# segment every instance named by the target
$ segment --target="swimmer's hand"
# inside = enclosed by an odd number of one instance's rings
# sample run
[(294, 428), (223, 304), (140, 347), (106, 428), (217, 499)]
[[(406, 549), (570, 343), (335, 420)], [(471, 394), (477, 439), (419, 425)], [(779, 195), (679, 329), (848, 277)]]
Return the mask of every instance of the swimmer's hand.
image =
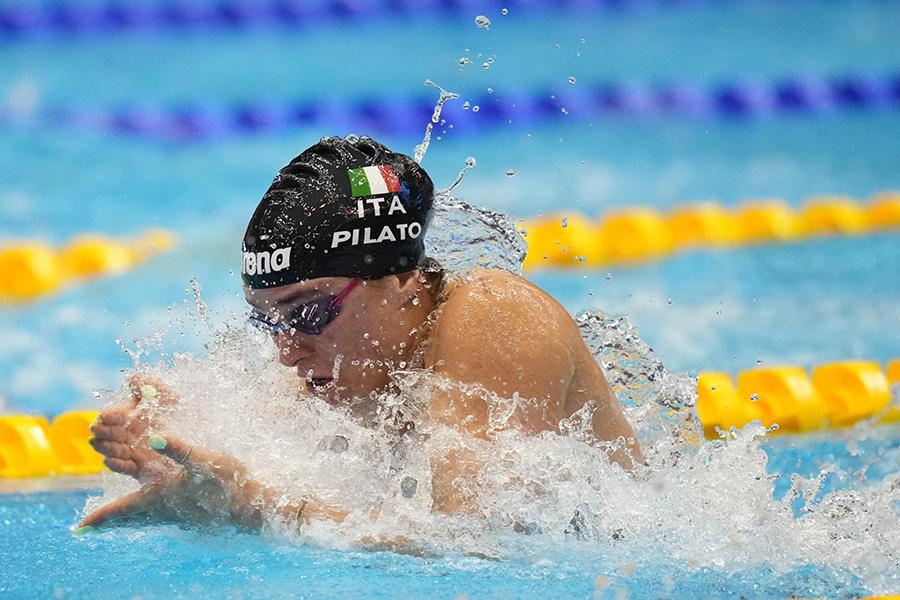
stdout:
[(158, 464), (159, 455), (146, 445), (149, 432), (158, 427), (161, 414), (166, 408), (178, 403), (178, 397), (162, 381), (143, 375), (135, 375), (130, 380), (128, 386), (132, 394), (127, 402), (101, 410), (96, 422), (90, 426), (92, 437), (89, 442), (94, 449), (105, 457), (104, 464), (112, 471), (128, 475), (142, 481), (146, 480), (150, 475), (152, 465)]
[(244, 463), (230, 456), (193, 447), (175, 437), (154, 435), (144, 444), (147, 456), (159, 461), (162, 456), (170, 460), (160, 461), (164, 468), (156, 471), (141, 489), (116, 500), (95, 511), (81, 522), (81, 526), (97, 526), (141, 518), (157, 522), (170, 521), (191, 524), (234, 524), (247, 529), (257, 530), (262, 526), (263, 510), (269, 493), (263, 485), (250, 477)]
[(153, 435), (147, 440), (146, 447), (158, 460), (163, 456), (162, 469), (156, 471), (140, 490), (122, 497), (98, 509), (83, 520), (79, 527), (109, 525), (142, 519), (157, 522), (172, 522), (201, 525), (221, 525), (230, 524), (249, 531), (260, 531), (266, 516), (277, 516), (290, 525), (299, 526), (315, 519), (329, 519), (341, 522), (349, 513), (312, 498), (285, 501), (279, 494), (251, 477), (245, 465), (239, 460), (226, 454), (194, 447), (172, 436)]

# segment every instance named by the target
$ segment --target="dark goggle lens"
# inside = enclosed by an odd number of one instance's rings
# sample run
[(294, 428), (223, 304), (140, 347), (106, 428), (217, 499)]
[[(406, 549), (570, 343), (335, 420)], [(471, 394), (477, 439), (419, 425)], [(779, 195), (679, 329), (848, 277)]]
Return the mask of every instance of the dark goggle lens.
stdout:
[(290, 332), (291, 329), (295, 329), (305, 334), (312, 335), (320, 335), (326, 325), (334, 319), (340, 311), (341, 305), (332, 306), (336, 296), (326, 296), (301, 305), (296, 308), (287, 323), (273, 323), (264, 315), (255, 311), (249, 317), (250, 324), (259, 329), (273, 336), (283, 332)]

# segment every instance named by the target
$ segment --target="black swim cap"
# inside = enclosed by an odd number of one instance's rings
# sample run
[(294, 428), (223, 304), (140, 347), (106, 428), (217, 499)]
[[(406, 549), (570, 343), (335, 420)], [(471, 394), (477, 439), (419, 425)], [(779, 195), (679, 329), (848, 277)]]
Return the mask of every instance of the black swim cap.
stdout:
[(298, 156), (279, 172), (252, 216), (242, 243), (241, 272), (245, 285), (253, 289), (276, 287), (321, 277), (358, 277), (373, 279), (413, 270), (425, 262), (424, 235), (432, 215), (434, 188), (431, 179), (417, 163), (407, 156), (393, 152), (367, 137), (349, 136), (345, 139), (335, 137), (325, 138)]

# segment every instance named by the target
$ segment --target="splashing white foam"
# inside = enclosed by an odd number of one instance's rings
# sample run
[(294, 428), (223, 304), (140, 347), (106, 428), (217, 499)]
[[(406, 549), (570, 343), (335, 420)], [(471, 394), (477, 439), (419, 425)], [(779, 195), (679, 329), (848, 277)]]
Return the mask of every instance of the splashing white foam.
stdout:
[[(232, 318), (213, 323), (206, 308), (199, 309), (204, 317), (187, 324), (209, 339), (207, 356), (179, 354), (141, 370), (162, 378), (182, 395), (181, 403), (165, 417), (167, 431), (200, 447), (226, 452), (245, 462), (253, 474), (288, 499), (310, 494), (353, 511), (345, 523), (317, 522), (298, 531), (272, 519), (267, 529), (272, 534), (338, 549), (368, 546), (360, 540), (407, 540), (398, 549), (441, 555), (458, 553), (502, 559), (541, 560), (573, 549), (626, 572), (661, 564), (685, 571), (711, 570), (728, 574), (760, 571), (774, 580), (806, 565), (831, 565), (838, 580), (862, 584), (873, 593), (886, 593), (900, 574), (898, 513), (900, 473), (868, 486), (831, 492), (819, 498), (819, 480), (797, 477), (784, 500), (773, 497), (775, 475), (767, 471), (768, 459), (759, 442), (767, 432), (756, 422), (713, 443), (704, 440), (695, 409), (695, 379), (668, 371), (626, 318), (588, 310), (576, 318), (585, 341), (602, 366), (642, 443), (648, 465), (631, 475), (607, 460), (605, 447), (589, 437), (590, 407), (561, 423), (561, 435), (546, 433), (531, 437), (499, 428), (522, 398), (497, 399), (507, 410), (491, 415), (497, 428), (492, 443), (465, 438), (455, 431), (419, 420), (420, 412), (438, 387), (454, 385), (428, 372), (406, 371), (395, 373), (396, 393), (383, 395), (379, 420), (371, 427), (360, 425), (346, 412), (299, 393), (295, 372), (279, 365), (271, 341)], [(526, 247), (508, 218), (445, 196), (438, 201), (430, 250), (460, 272), (484, 266), (519, 272)], [(460, 486), (477, 494), (481, 516), (451, 516), (431, 512), (431, 456), (462, 446), (486, 466)], [(106, 477), (104, 496), (90, 501), (90, 509), (134, 489), (136, 484), (121, 476)], [(416, 422), (416, 430), (401, 437), (397, 432), (400, 419)], [(791, 503), (802, 500), (805, 505), (797, 516)], [(124, 392), (119, 391), (109, 401), (122, 401)], [(134, 354), (148, 357), (149, 347)], [(367, 518), (377, 508), (379, 519)]]

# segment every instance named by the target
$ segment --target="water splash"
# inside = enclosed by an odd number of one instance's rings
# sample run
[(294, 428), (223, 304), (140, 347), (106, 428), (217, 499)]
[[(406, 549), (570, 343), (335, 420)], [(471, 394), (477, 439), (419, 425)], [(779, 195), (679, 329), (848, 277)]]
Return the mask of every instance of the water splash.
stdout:
[(476, 26), (479, 28), (483, 28), (488, 30), (491, 22), (486, 16), (482, 15), (478, 15), (475, 20)]
[[(626, 317), (588, 309), (575, 320), (591, 352), (601, 364), (643, 446), (647, 463), (634, 477), (608, 462), (605, 447), (589, 436), (590, 406), (560, 423), (560, 435), (548, 432), (529, 437), (502, 426), (524, 398), (493, 399), (500, 409), (491, 414), (493, 442), (463, 438), (457, 432), (418, 421), (433, 396), (455, 385), (427, 371), (406, 370), (395, 373), (396, 392), (381, 396), (382, 412), (374, 426), (364, 428), (346, 412), (299, 393), (295, 372), (278, 364), (277, 350), (265, 336), (243, 325), (244, 315), (224, 316), (198, 304), (199, 286), (193, 286), (198, 314), (181, 326), (208, 340), (205, 356), (178, 352), (140, 370), (162, 377), (183, 396), (180, 405), (164, 416), (166, 430), (201, 447), (233, 454), (284, 499), (311, 493), (355, 512), (345, 524), (320, 523), (298, 530), (273, 519), (266, 525), (269, 537), (339, 549), (369, 547), (361, 540), (405, 538), (408, 545), (397, 549), (453, 558), (462, 554), (543, 565), (556, 559), (602, 576), (600, 588), (612, 592), (646, 580), (665, 581), (669, 591), (698, 580), (693, 594), (658, 594), (654, 597), (735, 596), (719, 592), (744, 579), (748, 590), (768, 590), (766, 597), (857, 597), (891, 592), (900, 573), (898, 511), (900, 496), (897, 443), (876, 441), (877, 431), (865, 425), (848, 432), (830, 432), (828, 443), (843, 435), (858, 454), (868, 442), (868, 477), (823, 460), (811, 473), (792, 474), (791, 467), (774, 470), (761, 443), (767, 431), (757, 422), (727, 433), (718, 442), (705, 441), (695, 409), (696, 382), (692, 376), (669, 372)], [(461, 275), (483, 266), (519, 272), (526, 246), (507, 216), (471, 206), (443, 191), (436, 200), (434, 223), (426, 241), (429, 252)], [(482, 517), (448, 516), (431, 512), (431, 456), (452, 447), (467, 447), (486, 467), (460, 484), (477, 493)], [(91, 500), (91, 508), (136, 489), (128, 478), (106, 475), (104, 497)], [(397, 423), (402, 417), (423, 424), (416, 435), (397, 438)], [(829, 480), (839, 476), (850, 482), (843, 488), (828, 487)], [(124, 400), (122, 390), (107, 396), (111, 402)], [(361, 518), (377, 507), (379, 519)], [(147, 344), (161, 344), (161, 335)]]
[(465, 162), (465, 167), (460, 172), (452, 184), (447, 189), (436, 191), (436, 196), (447, 195), (461, 182), (467, 170), (476, 166), (476, 159), (473, 157), (468, 157)]
[(424, 157), (430, 144), (431, 136), (434, 126), (440, 122), (440, 116), (444, 102), (449, 99), (459, 98), (459, 94), (446, 91), (429, 79), (425, 81), (425, 85), (437, 88), (440, 92), (440, 96), (434, 109), (432, 117), (426, 128), (426, 132), (422, 143), (415, 148), (414, 153), (414, 158), (417, 163), (420, 163)]
[(475, 207), (449, 195), (449, 191), (461, 180), (465, 168), (453, 186), (436, 194), (434, 219), (426, 239), (426, 252), (437, 259), (448, 269), (459, 275), (464, 275), (479, 268), (500, 269), (520, 275), (528, 246), (517, 230), (514, 222), (508, 215)]

